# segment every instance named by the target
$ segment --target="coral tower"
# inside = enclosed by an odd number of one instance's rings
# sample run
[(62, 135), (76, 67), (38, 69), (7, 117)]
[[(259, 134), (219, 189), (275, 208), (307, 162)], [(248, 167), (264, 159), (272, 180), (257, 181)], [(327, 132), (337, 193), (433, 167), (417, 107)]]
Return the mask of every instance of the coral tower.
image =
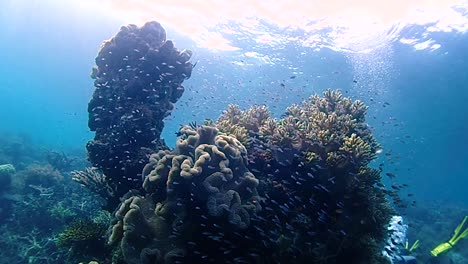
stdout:
[(88, 106), (89, 118), (88, 124), (91, 131), (96, 131), (95, 138), (87, 144), (88, 157), (93, 165), (101, 170), (106, 175), (110, 185), (115, 189), (115, 198), (109, 203), (110, 208), (117, 205), (119, 197), (131, 189), (141, 186), (141, 172), (147, 161), (147, 157), (155, 150), (167, 148), (159, 138), (164, 125), (162, 120), (168, 116), (173, 108), (173, 104), (180, 98), (184, 90), (182, 82), (191, 76), (192, 64), (188, 61), (191, 56), (191, 51), (178, 51), (170, 40), (166, 40), (166, 32), (158, 22), (149, 22), (140, 28), (134, 25), (122, 27), (116, 36), (109, 40), (104, 42), (96, 59), (96, 65), (93, 69), (92, 76), (95, 80), (94, 84), (96, 89)]

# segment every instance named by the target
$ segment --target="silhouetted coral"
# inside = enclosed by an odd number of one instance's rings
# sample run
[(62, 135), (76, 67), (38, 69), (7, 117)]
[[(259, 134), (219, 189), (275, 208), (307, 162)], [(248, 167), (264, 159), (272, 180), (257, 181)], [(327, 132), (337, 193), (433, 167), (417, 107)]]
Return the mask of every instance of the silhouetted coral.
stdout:
[[(116, 198), (120, 197), (130, 189), (141, 186), (141, 171), (145, 164), (149, 155), (155, 150), (167, 148), (160, 139), (160, 134), (163, 128), (163, 119), (168, 116), (173, 108), (173, 104), (179, 99), (184, 90), (181, 82), (190, 77), (193, 65), (188, 61), (192, 54), (189, 50), (178, 51), (170, 40), (166, 40), (166, 33), (158, 22), (149, 22), (140, 28), (134, 25), (129, 25), (120, 29), (116, 36), (109, 40), (104, 42), (96, 59), (96, 65), (93, 69), (92, 76), (95, 80), (94, 84), (96, 89), (88, 106), (89, 118), (88, 126), (91, 130), (96, 132), (94, 140), (87, 143), (88, 156), (93, 166), (100, 168), (109, 179), (110, 183), (116, 187)], [(112, 208), (118, 204), (119, 200), (108, 200), (108, 209)]]

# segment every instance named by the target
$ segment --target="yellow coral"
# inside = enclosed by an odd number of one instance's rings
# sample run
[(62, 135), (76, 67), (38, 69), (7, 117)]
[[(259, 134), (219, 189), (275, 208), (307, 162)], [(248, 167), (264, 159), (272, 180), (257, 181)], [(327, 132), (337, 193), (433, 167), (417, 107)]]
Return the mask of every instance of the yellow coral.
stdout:
[(366, 165), (370, 160), (374, 159), (376, 154), (372, 150), (370, 145), (361, 138), (355, 134), (353, 134), (349, 137), (345, 137), (343, 145), (339, 149), (341, 153), (346, 154), (350, 158), (351, 158), (353, 162), (357, 164)]
[[(233, 135), (250, 149), (253, 147), (259, 155), (263, 155), (258, 150), (259, 142), (255, 146), (251, 146), (252, 138), (257, 138), (268, 144), (274, 153), (276, 149), (291, 149), (299, 153), (304, 153), (307, 162), (316, 161), (321, 157), (326, 157), (327, 164), (335, 166), (345, 166), (353, 163), (358, 166), (366, 164), (375, 157), (374, 153), (379, 147), (367, 126), (363, 123), (367, 107), (359, 100), (354, 101), (345, 96), (338, 90), (326, 90), (321, 97), (315, 95), (298, 105), (294, 104), (287, 108), (285, 116), (279, 120), (271, 118), (267, 108), (255, 106), (243, 112), (238, 106), (230, 105), (219, 119), (216, 125), (223, 132), (229, 135)], [(255, 117), (252, 113), (260, 113)], [(260, 126), (251, 125), (255, 124)]]

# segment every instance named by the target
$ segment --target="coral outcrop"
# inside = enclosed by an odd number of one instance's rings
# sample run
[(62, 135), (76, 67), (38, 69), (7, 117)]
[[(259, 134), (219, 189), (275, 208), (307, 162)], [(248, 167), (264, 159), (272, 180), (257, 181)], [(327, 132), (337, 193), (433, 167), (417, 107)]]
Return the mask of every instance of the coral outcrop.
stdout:
[(174, 151), (162, 150), (151, 156), (150, 161), (143, 170), (144, 180), (143, 187), (147, 194), (146, 196), (132, 196), (123, 202), (116, 214), (118, 221), (113, 228), (109, 243), (119, 243), (126, 263), (145, 263), (151, 259), (171, 264), (175, 259), (183, 259), (192, 254), (187, 251), (188, 241), (201, 241), (210, 236), (213, 227), (207, 227), (207, 222), (212, 223), (219, 228), (223, 227), (235, 231), (249, 228), (251, 216), (261, 210), (257, 190), (258, 180), (247, 168), (246, 149), (237, 139), (219, 133), (217, 128), (206, 126), (194, 128), (183, 126), (180, 132), (181, 136)]
[[(364, 121), (367, 107), (361, 102), (345, 97), (338, 91), (326, 90), (322, 97), (315, 95), (299, 105), (291, 105), (281, 119), (271, 118), (268, 110), (256, 106), (244, 111), (231, 104), (214, 125), (227, 134), (245, 141), (250, 158), (248, 168), (255, 173), (260, 182), (258, 190), (261, 197), (265, 197), (261, 206), (268, 209), (259, 213), (259, 218), (274, 220), (259, 222), (257, 227), (265, 232), (259, 232), (259, 239), (271, 250), (274, 261), (292, 261), (296, 263), (307, 261), (314, 263), (343, 263), (350, 259), (358, 263), (386, 263), (381, 257), (379, 241), (385, 241), (385, 227), (393, 212), (385, 197), (386, 191), (378, 186), (381, 179), (379, 171), (368, 167), (368, 163), (373, 159), (379, 146)], [(262, 236), (269, 230), (276, 230), (267, 236)]]
[(74, 179), (106, 199), (109, 212), (120, 204), (116, 212), (108, 242), (114, 250), (113, 262), (138, 263), (346, 263), (385, 263), (380, 247), (386, 238), (386, 226), (393, 212), (386, 200), (386, 191), (381, 184), (380, 171), (368, 167), (379, 147), (365, 121), (367, 107), (360, 101), (344, 97), (340, 91), (327, 90), (320, 96), (312, 96), (300, 104), (290, 106), (281, 118), (274, 118), (266, 106), (254, 106), (245, 111), (232, 104), (216, 122), (208, 121), (202, 126), (181, 126), (175, 150), (169, 150), (160, 138), (164, 117), (168, 116), (183, 92), (182, 82), (190, 77), (193, 66), (189, 61), (192, 52), (176, 50), (171, 41), (166, 40), (165, 31), (158, 22), (150, 22), (140, 28), (133, 25), (122, 27), (119, 33), (101, 47), (92, 73), (96, 89), (88, 107), (90, 129), (96, 132), (95, 138), (87, 144), (88, 156), (94, 168), (72, 174)]
[(3, 164), (5, 165), (0, 165), (0, 193), (7, 188), (11, 183), (12, 179), (12, 175), (16, 172), (15, 167), (11, 164)]
[(22, 180), (21, 181), (20, 185), (25, 185), (21, 187), (28, 189), (31, 188), (40, 191), (44, 191), (44, 189), (57, 187), (64, 179), (64, 176), (57, 170), (50, 165), (31, 164), (24, 169), (18, 172), (17, 175), (18, 180)]
[[(364, 166), (371, 160), (375, 158), (375, 152), (380, 147), (373, 137), (370, 130), (364, 122), (367, 107), (359, 100), (353, 102), (350, 98), (343, 97), (340, 91), (327, 90), (322, 97), (314, 95), (300, 105), (293, 105), (287, 108), (285, 115), (279, 120), (270, 117), (270, 112), (265, 106), (254, 106), (242, 112), (237, 105), (230, 105), (217, 121), (216, 126), (223, 132), (236, 137), (245, 142), (253, 142), (255, 147), (262, 147), (267, 153), (261, 153), (270, 157), (285, 165), (290, 164), (292, 158), (304, 157), (309, 162), (325, 165), (344, 167), (357, 166)], [(251, 147), (252, 153), (256, 153), (258, 149)], [(246, 144), (249, 148), (252, 144)]]
[(114, 208), (119, 202), (118, 198), (130, 189), (139, 187), (141, 183), (141, 172), (150, 154), (155, 150), (167, 148), (160, 138), (160, 134), (163, 128), (163, 119), (168, 116), (173, 108), (173, 104), (179, 99), (184, 90), (182, 82), (191, 76), (192, 65), (189, 61), (192, 54), (189, 50), (180, 51), (175, 48), (173, 42), (166, 39), (166, 33), (163, 27), (157, 22), (149, 22), (141, 27), (130, 25), (121, 28), (117, 35), (111, 39), (104, 42), (95, 60), (96, 64), (92, 73), (95, 89), (93, 96), (88, 105), (89, 119), (88, 125), (91, 131), (95, 131), (95, 138), (87, 143), (88, 157), (93, 166), (99, 168), (109, 180), (111, 186), (115, 186), (116, 199), (108, 201), (108, 208)]

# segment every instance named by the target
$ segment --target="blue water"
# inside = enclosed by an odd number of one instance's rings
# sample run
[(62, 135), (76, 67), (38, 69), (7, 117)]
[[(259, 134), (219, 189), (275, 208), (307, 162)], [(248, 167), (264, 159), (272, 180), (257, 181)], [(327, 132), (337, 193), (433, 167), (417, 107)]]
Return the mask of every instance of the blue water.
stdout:
[[(340, 88), (356, 98), (364, 101), (370, 106), (368, 122), (373, 126), (378, 139), (385, 148), (400, 156), (393, 167), (411, 187), (420, 199), (439, 200), (467, 203), (468, 199), (464, 194), (468, 172), (467, 134), (468, 94), (466, 87), (468, 76), (465, 70), (468, 66), (467, 35), (458, 33), (439, 33), (432, 37), (443, 45), (436, 51), (418, 51), (409, 46), (398, 43), (392, 43), (391, 71), (384, 74), (383, 81), (364, 78), (357, 83), (351, 82), (362, 73), (355, 72), (345, 54), (324, 49), (318, 52), (313, 52), (290, 45), (278, 53), (304, 73), (294, 79), (288, 79), (294, 74), (284, 65), (273, 66), (269, 65), (260, 66), (253, 71), (243, 71), (231, 63), (230, 54), (213, 53), (199, 48), (188, 38), (167, 30), (169, 39), (175, 40), (177, 46), (194, 50), (194, 61), (199, 61), (191, 78), (185, 82), (186, 92), (177, 104), (176, 109), (166, 123), (163, 135), (169, 145), (175, 145), (174, 133), (181, 124), (193, 121), (201, 122), (206, 118), (216, 119), (229, 102), (245, 106), (255, 103), (267, 103), (279, 115), (290, 102), (299, 102), (314, 93), (318, 93), (327, 88)], [(81, 149), (92, 136), (87, 127), (87, 104), (93, 92), (93, 84), (89, 74), (101, 42), (114, 34), (121, 25), (119, 21), (106, 19), (90, 11), (86, 13), (67, 9), (65, 4), (46, 5), (33, 1), (19, 9), (7, 4), (0, 12), (2, 62), (0, 66), (1, 112), (2, 132), (29, 134), (34, 141), (54, 148)], [(286, 83), (286, 89), (279, 85), (284, 79)], [(389, 103), (389, 107), (381, 108), (384, 101)], [(367, 76), (376, 79), (382, 76)], [(307, 55), (299, 56), (305, 50)], [(388, 120), (393, 116), (397, 121)]]
[[(325, 48), (317, 51), (291, 44), (271, 52), (285, 60), (275, 64), (257, 65), (248, 69), (237, 67), (241, 52), (214, 52), (201, 48), (191, 39), (167, 28), (168, 39), (174, 40), (177, 47), (191, 49), (194, 53), (192, 61), (197, 63), (191, 78), (183, 83), (186, 89), (171, 116), (167, 118), (162, 136), (170, 146), (174, 146), (179, 125), (195, 121), (201, 124), (205, 118), (216, 119), (230, 102), (245, 107), (254, 104), (267, 104), (278, 117), (290, 103), (297, 103), (328, 88), (340, 88), (347, 96), (364, 101), (369, 107), (367, 120), (384, 151), (373, 164), (385, 163), (384, 171), (398, 174), (398, 181), (409, 184), (407, 192), (414, 193), (416, 201), (424, 203), (468, 205), (467, 189), (468, 177), (468, 34), (454, 32), (433, 33), (430, 37), (442, 45), (436, 50), (419, 50), (399, 42), (391, 42), (387, 48), (392, 53), (385, 56), (364, 55), (358, 56)], [(85, 144), (94, 137), (87, 127), (87, 105), (93, 93), (93, 81), (89, 76), (96, 55), (102, 41), (113, 36), (123, 24), (120, 20), (109, 18), (92, 9), (72, 10), (64, 3), (43, 4), (39, 1), (23, 2), (19, 9), (12, 0), (0, 3), (0, 133), (26, 135), (36, 144), (46, 148), (68, 152), (77, 150), (85, 156)], [(266, 48), (249, 46), (249, 42), (234, 42), (245, 51), (269, 52)], [(424, 29), (418, 25), (401, 32), (409, 37), (417, 35)], [(250, 58), (242, 58), (247, 64)], [(380, 62), (386, 67), (378, 67)]]

